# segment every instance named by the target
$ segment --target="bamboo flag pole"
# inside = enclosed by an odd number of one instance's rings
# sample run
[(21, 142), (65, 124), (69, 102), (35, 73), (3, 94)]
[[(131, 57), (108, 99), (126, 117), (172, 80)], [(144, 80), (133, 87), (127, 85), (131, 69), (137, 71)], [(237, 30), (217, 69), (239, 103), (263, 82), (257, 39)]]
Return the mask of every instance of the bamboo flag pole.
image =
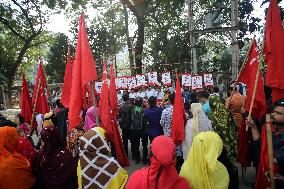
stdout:
[(91, 93), (94, 106), (94, 111), (95, 109), (94, 113), (95, 112), (96, 126), (100, 125), (99, 124), (99, 122), (98, 113), (96, 112), (97, 108), (96, 101), (94, 93), (94, 86), (95, 82), (93, 80), (90, 84), (91, 88)]
[[(35, 115), (36, 106), (39, 94), (39, 92), (41, 85), (41, 83), (42, 81), (40, 77), (39, 82), (37, 88), (35, 101), (33, 105), (32, 117), (31, 122), (31, 127), (34, 131), (33, 126), (33, 122)], [(31, 134), (32, 136), (32, 133)]]
[(266, 131), (267, 142), (268, 152), (269, 168), (269, 174), (271, 186), (271, 189), (275, 189), (275, 185), (273, 169), (273, 152), (272, 137), (272, 133), (270, 125), (271, 121), (270, 119), (270, 115), (268, 114), (266, 114), (266, 129), (267, 133)]
[[(245, 59), (239, 72), (236, 80), (238, 82), (240, 75), (240, 74), (242, 71), (247, 61), (249, 54), (249, 53), (251, 50), (253, 42), (255, 39), (255, 35), (250, 44), (250, 46), (246, 55)], [(237, 82), (234, 82), (233, 87), (233, 91), (230, 97), (229, 101), (226, 105), (226, 109), (227, 107), (228, 109), (231, 102), (233, 96), (236, 90), (235, 89), (237, 84), (235, 83)]]

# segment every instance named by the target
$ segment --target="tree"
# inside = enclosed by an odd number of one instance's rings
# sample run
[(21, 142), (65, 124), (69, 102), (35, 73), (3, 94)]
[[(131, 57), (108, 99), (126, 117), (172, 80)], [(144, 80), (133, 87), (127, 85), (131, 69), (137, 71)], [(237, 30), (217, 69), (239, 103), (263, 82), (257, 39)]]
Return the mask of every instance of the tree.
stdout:
[(57, 33), (54, 37), (50, 46), (47, 56), (47, 63), (45, 66), (45, 70), (48, 80), (49, 83), (63, 83), (64, 76), (66, 64), (67, 56), (67, 51), (69, 42), (68, 38), (65, 34), (61, 33)]

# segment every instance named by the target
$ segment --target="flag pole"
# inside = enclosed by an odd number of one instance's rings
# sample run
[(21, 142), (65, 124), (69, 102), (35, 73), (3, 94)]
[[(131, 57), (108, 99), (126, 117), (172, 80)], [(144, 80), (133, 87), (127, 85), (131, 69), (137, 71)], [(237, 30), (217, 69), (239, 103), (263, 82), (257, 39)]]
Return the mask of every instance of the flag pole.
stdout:
[(34, 130), (33, 127), (33, 122), (35, 115), (36, 106), (39, 94), (40, 87), (41, 85), (41, 80), (42, 82), (41, 78), (39, 78), (39, 82), (37, 88), (35, 102), (33, 106), (32, 116), (31, 123), (31, 128), (33, 129), (31, 133), (31, 136)]
[[(96, 101), (94, 93), (94, 86), (95, 82), (93, 81), (90, 83), (91, 87), (91, 93), (94, 106), (94, 110), (98, 109), (97, 108)], [(97, 126), (99, 125), (99, 120), (98, 115), (95, 110), (96, 127)]]
[(251, 50), (253, 42), (255, 39), (255, 35), (251, 42), (247, 53), (241, 68), (237, 76), (236, 82), (234, 82), (233, 87), (233, 91), (230, 97), (229, 101), (226, 105), (227, 110), (228, 109), (231, 102), (233, 96), (236, 90), (235, 89), (237, 84), (236, 83), (238, 82), (240, 75), (240, 74), (242, 71), (248, 58), (250, 50)]
[(270, 125), (271, 123), (270, 115), (268, 114), (266, 114), (266, 129), (267, 133), (266, 131), (267, 143), (268, 153), (269, 167), (269, 171), (270, 183), (271, 189), (275, 189), (275, 185), (273, 169), (273, 152), (272, 137), (272, 133)]

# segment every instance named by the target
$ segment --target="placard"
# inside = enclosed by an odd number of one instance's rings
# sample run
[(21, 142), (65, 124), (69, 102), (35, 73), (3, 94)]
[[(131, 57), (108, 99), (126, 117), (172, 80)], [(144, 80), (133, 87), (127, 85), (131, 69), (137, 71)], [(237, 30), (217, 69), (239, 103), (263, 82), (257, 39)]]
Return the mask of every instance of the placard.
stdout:
[(101, 93), (102, 82), (95, 82), (95, 89), (97, 93)]
[(146, 79), (144, 74), (140, 74), (136, 75), (136, 83), (137, 81), (136, 86), (138, 87), (142, 87), (146, 86)]
[(162, 83), (166, 86), (170, 86), (171, 84), (171, 76), (170, 72), (164, 72), (166, 73), (162, 73)]
[(157, 72), (149, 72), (148, 75), (148, 85), (151, 86), (157, 85), (158, 82), (157, 77)]
[(203, 79), (202, 81), (202, 76), (200, 75), (196, 75), (191, 77), (192, 82), (192, 86), (191, 86), (193, 90), (198, 89), (202, 89), (203, 87), (202, 83)]
[(214, 85), (213, 78), (212, 74), (210, 73), (205, 73), (207, 74), (203, 74), (204, 84), (204, 86), (213, 86)]
[(136, 77), (135, 76), (132, 76), (128, 77), (128, 87), (129, 89), (133, 89), (136, 88)]
[(191, 85), (191, 74), (183, 74), (182, 77), (182, 86), (190, 87)]

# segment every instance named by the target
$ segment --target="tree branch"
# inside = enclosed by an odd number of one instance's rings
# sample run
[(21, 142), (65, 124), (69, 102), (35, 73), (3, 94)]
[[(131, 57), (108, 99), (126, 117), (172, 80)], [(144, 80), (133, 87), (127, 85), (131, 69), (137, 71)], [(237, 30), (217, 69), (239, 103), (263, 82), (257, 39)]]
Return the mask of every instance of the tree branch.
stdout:
[(0, 22), (2, 23), (9, 28), (12, 32), (13, 33), (17, 36), (22, 40), (25, 41), (26, 40), (24, 36), (23, 36), (19, 33), (10, 25), (8, 20), (0, 16)]
[(47, 40), (40, 41), (36, 43), (34, 43), (29, 45), (29, 48), (40, 45), (40, 44), (45, 43), (51, 40), (49, 39)]
[(14, 4), (18, 6), (21, 10), (30, 26), (30, 28), (32, 31), (32, 33), (35, 33), (33, 25), (29, 16), (26, 10), (18, 3), (17, 2), (16, 0), (12, 0)]
[(120, 0), (122, 4), (127, 6), (130, 10), (132, 13), (133, 11), (133, 13), (136, 17), (140, 17), (139, 16), (138, 12), (133, 4), (128, 0)]

